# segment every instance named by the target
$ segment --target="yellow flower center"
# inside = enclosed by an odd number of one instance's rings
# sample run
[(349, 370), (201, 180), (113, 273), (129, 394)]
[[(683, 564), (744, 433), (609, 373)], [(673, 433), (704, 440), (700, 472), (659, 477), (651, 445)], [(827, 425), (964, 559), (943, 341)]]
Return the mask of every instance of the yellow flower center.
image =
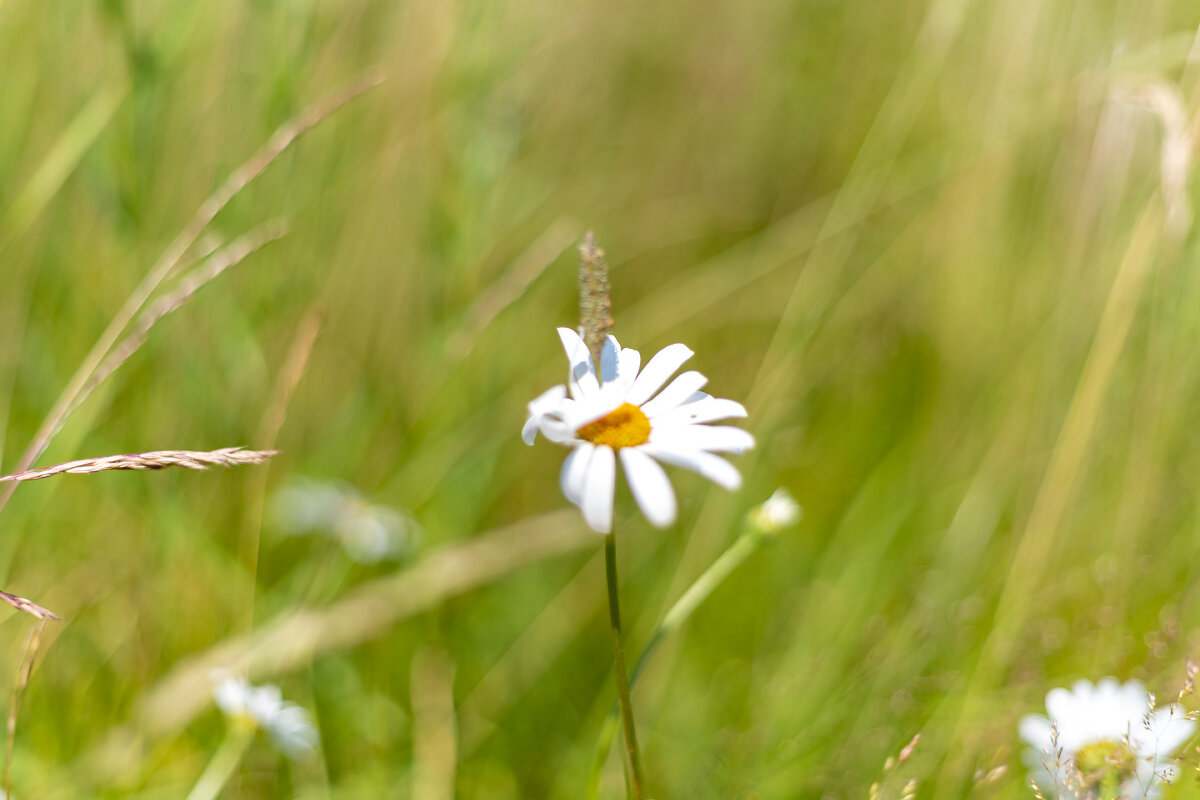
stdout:
[(651, 429), (649, 420), (639, 407), (625, 403), (605, 416), (579, 428), (576, 432), (579, 437), (597, 445), (606, 445), (614, 449), (641, 445), (648, 441)]
[(1126, 745), (1120, 742), (1108, 740), (1103, 740), (1081, 747), (1074, 755), (1075, 764), (1087, 788), (1104, 787), (1117, 788), (1125, 780), (1133, 776), (1136, 771), (1136, 758)]

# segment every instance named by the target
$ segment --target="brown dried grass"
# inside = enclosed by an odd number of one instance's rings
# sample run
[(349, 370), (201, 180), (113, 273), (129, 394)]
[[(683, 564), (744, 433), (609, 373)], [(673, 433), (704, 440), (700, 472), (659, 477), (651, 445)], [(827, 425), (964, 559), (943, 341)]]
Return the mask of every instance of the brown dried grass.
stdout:
[(116, 470), (136, 471), (155, 470), (176, 467), (202, 471), (214, 467), (228, 467), (264, 463), (278, 452), (273, 450), (263, 451), (248, 450), (240, 447), (229, 447), (211, 451), (168, 450), (129, 454), (122, 454), (76, 460), (46, 467), (28, 470), (0, 477), (0, 482), (15, 482), (39, 480), (63, 474), (87, 474)]

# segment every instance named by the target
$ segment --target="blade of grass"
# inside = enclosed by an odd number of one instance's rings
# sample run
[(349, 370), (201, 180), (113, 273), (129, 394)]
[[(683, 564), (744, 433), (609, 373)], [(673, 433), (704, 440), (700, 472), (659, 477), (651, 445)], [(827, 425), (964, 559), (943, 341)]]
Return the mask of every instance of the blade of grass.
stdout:
[(392, 627), (453, 597), (494, 582), (523, 567), (598, 544), (597, 537), (584, 530), (575, 509), (565, 509), (512, 525), (434, 552), (407, 569), (361, 585), (325, 609), (301, 608), (249, 635), (236, 636), (180, 664), (143, 695), (132, 722), (111, 731), (101, 745), (86, 758), (85, 772), (101, 785), (125, 773), (142, 760), (142, 743), (177, 732), (210, 703), (211, 674), (217, 669), (234, 669), (257, 678), (278, 675), (305, 664), (320, 654), (347, 649), (383, 635)]
[(452, 800), (455, 796), (455, 778), (457, 755), (457, 726), (453, 694), (454, 664), (449, 655), (440, 650), (424, 649), (414, 654), (411, 675), (411, 704), (413, 716), (413, 740), (412, 797), (416, 800)]
[[(91, 378), (126, 328), (162, 283), (173, 271), (214, 218), (233, 198), (258, 177), (301, 136), (349, 101), (383, 82), (383, 76), (375, 71), (369, 71), (352, 80), (323, 100), (311, 106), (276, 130), (265, 145), (232, 173), (218, 189), (203, 202), (193, 217), (170, 244), (156, 263), (114, 316), (91, 350), (83, 360), (16, 466), (17, 473), (26, 470), (41, 456), (70, 414), (86, 397), (85, 390)], [(15, 488), (14, 483), (0, 491), (0, 511), (6, 506)]]
[(0, 224), (0, 250), (4, 249), (11, 240), (24, 232), (49, 203), (108, 124), (128, 93), (128, 84), (123, 81), (106, 87), (95, 93), (62, 133), (42, 162), (8, 207)]
[[(270, 401), (260, 423), (256, 439), (262, 446), (274, 448), (285, 419), (293, 394), (306, 372), (309, 360), (323, 326), (323, 316), (320, 311), (310, 310), (302, 320), (290, 346), (273, 388)], [(239, 559), (251, 578), (248, 591), (245, 626), (248, 632), (253, 628), (262, 520), (269, 472), (264, 470), (247, 477), (251, 484), (246, 505), (244, 523), (238, 547)]]
[[(110, 121), (128, 92), (128, 85), (123, 82), (108, 87), (95, 94), (67, 127), (25, 185), (20, 190), (0, 220), (0, 252), (4, 251), (10, 242), (26, 230), (48, 204)], [(15, 375), (15, 368), (31, 302), (28, 298), (23, 302), (14, 303), (13, 331), (7, 338), (5, 373)], [(10, 380), (0, 402), (0, 454), (4, 450), (12, 388)], [(35, 282), (31, 275), (17, 291), (28, 296), (32, 291)]]
[[(1097, 331), (1041, 485), (1022, 534), (991, 627), (962, 698), (956, 724), (958, 730), (970, 723), (979, 696), (994, 682), (1009, 663), (1018, 644), (1017, 633), (1033, 609), (1035, 587), (1050, 564), (1061, 521), (1076, 484), (1121, 353), (1123, 352), (1147, 275), (1155, 261), (1163, 225), (1161, 210), (1156, 200), (1147, 206), (1137, 221), (1096, 330)], [(959, 785), (967, 767), (968, 750), (959, 755), (951, 754), (944, 767), (938, 786), (950, 797), (950, 787)]]
[(201, 265), (183, 277), (172, 291), (158, 300), (131, 323), (131, 329), (125, 339), (115, 346), (93, 372), (65, 415), (70, 416), (87, 397), (143, 345), (151, 330), (157, 323), (177, 310), (204, 286), (267, 244), (278, 240), (288, 233), (282, 220), (272, 220), (245, 234), (205, 259)]

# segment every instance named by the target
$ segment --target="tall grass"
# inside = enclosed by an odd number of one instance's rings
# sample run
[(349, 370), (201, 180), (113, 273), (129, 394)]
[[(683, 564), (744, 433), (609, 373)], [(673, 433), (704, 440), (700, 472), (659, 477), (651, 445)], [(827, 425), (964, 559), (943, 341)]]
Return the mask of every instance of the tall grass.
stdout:
[[(609, 254), (616, 336), (645, 352), (683, 340), (719, 395), (745, 400), (759, 448), (740, 462), (747, 485), (733, 496), (679, 472), (680, 523), (655, 532), (617, 495), (626, 636), (635, 653), (686, 589), (737, 537), (744, 512), (783, 484), (806, 509), (803, 525), (747, 559), (661, 648), (637, 681), (634, 706), (654, 797), (862, 797), (917, 732), (921, 742), (880, 786), (926, 797), (1027, 796), (1015, 725), (1055, 684), (1116, 673), (1172, 696), (1200, 642), (1196, 587), (1200, 285), (1193, 234), (1164, 225), (1160, 120), (1135, 99), (1149, 79), (1176, 88), (1189, 116), (1200, 107), (1193, 8), (1177, 0), (853, 3), (466, 4), (373, 2), (46, 3), (6, 0), (0, 7), (0, 437), (0, 458), (10, 473), (96, 339), (195, 211), (280, 125), (376, 65), (389, 80), (312, 130), (211, 220), (212, 246), (281, 217), (290, 233), (190, 295), (64, 423), (38, 464), (91, 454), (242, 445), (279, 449), (268, 473), (97, 475), (22, 485), (0, 517), (0, 584), (56, 611), (66, 624), (47, 628), (15, 738), (15, 797), (183, 797), (221, 740), (222, 722), (209, 703), (208, 666), (248, 667), (315, 711), (323, 742), (318, 759), (294, 764), (256, 743), (226, 797), (580, 797), (612, 699), (598, 550), (559, 495), (556, 460), (518, 441), (525, 403), (562, 373), (554, 326), (575, 324), (575, 239), (592, 226)], [(424, 536), (410, 563), (357, 564), (323, 540), (285, 537), (260, 510), (283, 478), (336, 479), (419, 519)], [(17, 664), (29, 624), (15, 614), (0, 625), (0, 663)], [(620, 759), (610, 755), (601, 796), (624, 796)]]

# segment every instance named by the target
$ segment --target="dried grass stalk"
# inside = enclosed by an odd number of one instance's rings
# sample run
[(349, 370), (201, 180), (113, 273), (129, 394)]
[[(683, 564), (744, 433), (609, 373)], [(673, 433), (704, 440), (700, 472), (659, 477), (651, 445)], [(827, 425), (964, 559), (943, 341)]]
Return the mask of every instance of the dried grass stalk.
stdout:
[(16, 609), (29, 614), (41, 620), (60, 620), (61, 617), (47, 609), (27, 599), (14, 594), (0, 591), (0, 600), (10, 605)]
[(386, 634), (394, 625), (474, 589), (492, 584), (520, 568), (595, 545), (595, 537), (584, 529), (574, 509), (564, 509), (513, 524), (431, 553), (411, 567), (360, 585), (329, 606), (321, 608), (300, 607), (246, 635), (235, 636), (176, 665), (157, 685), (145, 692), (132, 721), (109, 732), (103, 743), (88, 756), (82, 770), (88, 781), (105, 785), (143, 762), (145, 746), (179, 731), (211, 704), (211, 675), (215, 669), (231, 669), (267, 679), (309, 663), (323, 654), (348, 649)]
[[(17, 471), (27, 470), (45, 450), (72, 412), (87, 397), (89, 381), (122, 334), (165, 280), (177, 271), (178, 266), (215, 217), (237, 194), (266, 170), (293, 142), (346, 103), (382, 82), (385, 76), (377, 70), (370, 70), (351, 80), (325, 99), (309, 107), (277, 129), (265, 145), (232, 173), (201, 205), (193, 217), (171, 243), (114, 317), (76, 371), (18, 462)], [(6, 505), (17, 485), (14, 481), (0, 493), (0, 510)]]
[[(41, 616), (40, 620), (31, 630), (22, 653), (17, 680), (14, 686), (7, 721), (7, 742), (5, 760), (3, 798), (11, 797), (11, 778), (17, 719), (30, 678), (33, 666), (48, 619), (46, 616)], [(59, 618), (35, 604), (30, 604), (54, 619)]]
[(580, 254), (579, 277), (580, 313), (584, 341), (595, 359), (596, 367), (600, 370), (600, 355), (606, 338), (613, 326), (608, 270), (603, 251), (598, 245), (593, 232), (587, 231), (579, 248)]
[(423, 648), (414, 655), (410, 672), (411, 692), (413, 755), (412, 778), (412, 797), (427, 800), (452, 800), (454, 796), (458, 741), (456, 711), (454, 701), (454, 684), (455, 664), (446, 652), (432, 648)]
[(246, 450), (240, 447), (231, 447), (212, 451), (163, 450), (134, 454), (124, 454), (71, 461), (48, 467), (29, 470), (1, 477), (0, 482), (28, 481), (41, 479), (63, 474), (86, 474), (114, 470), (156, 470), (172, 467), (181, 467), (194, 470), (206, 470), (210, 467), (224, 467), (264, 463), (278, 452)]
[(162, 297), (140, 315), (131, 325), (131, 332), (108, 355), (94, 371), (68, 412), (73, 413), (92, 391), (134, 354), (145, 342), (152, 328), (162, 319), (180, 308), (199, 290), (231, 267), (236, 265), (265, 245), (281, 238), (288, 232), (283, 220), (272, 220), (206, 257), (203, 264), (183, 277), (170, 293)]

